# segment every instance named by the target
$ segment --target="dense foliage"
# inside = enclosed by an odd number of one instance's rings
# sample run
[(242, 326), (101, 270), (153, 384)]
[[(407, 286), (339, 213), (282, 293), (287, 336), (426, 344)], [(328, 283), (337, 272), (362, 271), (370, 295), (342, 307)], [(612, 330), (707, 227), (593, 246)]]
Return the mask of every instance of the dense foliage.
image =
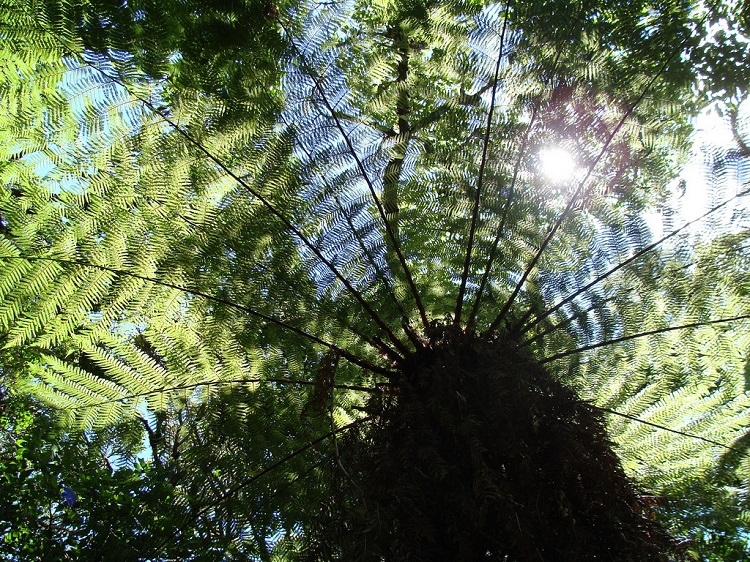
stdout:
[[(748, 324), (750, 320), (747, 191), (750, 132), (747, 4), (728, 2), (468, 1), (397, 0), (344, 2), (0, 0), (0, 318), (3, 436), (0, 440), (2, 555), (8, 559), (205, 560), (576, 560), (741, 559), (748, 556)], [(707, 203), (699, 218), (689, 218), (681, 169), (689, 160), (694, 118), (709, 105), (731, 125), (734, 145), (704, 153)], [(571, 158), (569, 174), (550, 172), (549, 153)]]

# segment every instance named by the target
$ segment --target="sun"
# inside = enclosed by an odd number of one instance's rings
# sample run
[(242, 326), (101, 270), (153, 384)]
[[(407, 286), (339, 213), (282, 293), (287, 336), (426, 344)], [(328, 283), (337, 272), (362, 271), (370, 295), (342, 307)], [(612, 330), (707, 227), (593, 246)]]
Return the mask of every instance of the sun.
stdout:
[(545, 177), (554, 183), (559, 183), (570, 179), (575, 171), (576, 167), (575, 161), (572, 155), (567, 151), (558, 147), (542, 149), (539, 154), (539, 161), (541, 170)]

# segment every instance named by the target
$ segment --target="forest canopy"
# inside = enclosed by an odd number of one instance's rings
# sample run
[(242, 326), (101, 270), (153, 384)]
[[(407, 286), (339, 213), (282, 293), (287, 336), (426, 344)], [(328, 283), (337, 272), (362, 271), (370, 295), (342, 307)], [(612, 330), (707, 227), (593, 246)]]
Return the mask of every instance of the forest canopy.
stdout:
[[(750, 558), (750, 355), (750, 206), (750, 7), (738, 1), (466, 0), (291, 1), (225, 0), (0, 0), (0, 499), (0, 560), (128, 560), (391, 561), (742, 560)], [(722, 143), (705, 130), (711, 119), (725, 130)]]

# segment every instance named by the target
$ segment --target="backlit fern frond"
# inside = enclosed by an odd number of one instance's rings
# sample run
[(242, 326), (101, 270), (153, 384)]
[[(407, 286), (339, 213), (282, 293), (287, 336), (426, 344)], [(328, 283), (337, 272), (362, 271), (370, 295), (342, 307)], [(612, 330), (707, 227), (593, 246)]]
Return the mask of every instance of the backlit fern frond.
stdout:
[[(169, 493), (169, 521), (143, 545), (143, 559), (182, 558), (202, 539), (236, 559), (349, 559), (568, 560), (613, 556), (659, 560), (683, 554), (651, 518), (652, 506), (631, 486), (608, 439), (631, 476), (654, 493), (675, 493), (713, 478), (746, 476), (748, 411), (744, 373), (748, 347), (746, 122), (740, 73), (733, 93), (706, 89), (714, 32), (739, 26), (736, 6), (695, 2), (443, 2), (392, 0), (381, 2), (129, 2), (14, 1), (0, 16), (0, 337), (6, 349), (25, 351), (16, 383), (62, 410), (70, 423), (98, 430), (130, 419), (141, 426), (151, 469)], [(706, 170), (707, 206), (697, 215), (686, 214), (684, 164), (695, 161), (691, 121), (709, 98), (724, 106), (738, 149), (713, 152)]]

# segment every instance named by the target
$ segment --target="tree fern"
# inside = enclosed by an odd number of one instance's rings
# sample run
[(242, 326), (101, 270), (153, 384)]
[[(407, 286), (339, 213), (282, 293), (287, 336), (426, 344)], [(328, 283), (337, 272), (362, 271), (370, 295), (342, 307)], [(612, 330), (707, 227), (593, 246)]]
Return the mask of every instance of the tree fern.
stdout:
[[(745, 194), (750, 186), (724, 189), (722, 166), (732, 158), (716, 153), (710, 205), (697, 220), (679, 218), (672, 190), (690, 145), (691, 118), (710, 102), (727, 111), (744, 159), (746, 67), (738, 58), (748, 15), (732, 4), (402, 2), (325, 4), (85, 2), (49, 1), (6, 5), (1, 13), (2, 187), (0, 195), (0, 329), (7, 349), (25, 348), (24, 361), (6, 363), (24, 374), (16, 384), (59, 408), (67, 421), (97, 430), (140, 418), (157, 473), (169, 491), (174, 535), (199, 537), (216, 556), (291, 559), (659, 559), (686, 554), (648, 514), (666, 509), (642, 499), (619, 465), (655, 495), (747, 477), (745, 368), (748, 320)], [(550, 148), (566, 149), (576, 161), (571, 177), (553, 181), (541, 172), (541, 153)], [(170, 556), (170, 535), (155, 534), (137, 556), (156, 560)], [(715, 76), (711, 64), (730, 54), (736, 62)], [(732, 30), (724, 44), (707, 38), (719, 29)], [(663, 233), (652, 228), (654, 209), (662, 211)]]

